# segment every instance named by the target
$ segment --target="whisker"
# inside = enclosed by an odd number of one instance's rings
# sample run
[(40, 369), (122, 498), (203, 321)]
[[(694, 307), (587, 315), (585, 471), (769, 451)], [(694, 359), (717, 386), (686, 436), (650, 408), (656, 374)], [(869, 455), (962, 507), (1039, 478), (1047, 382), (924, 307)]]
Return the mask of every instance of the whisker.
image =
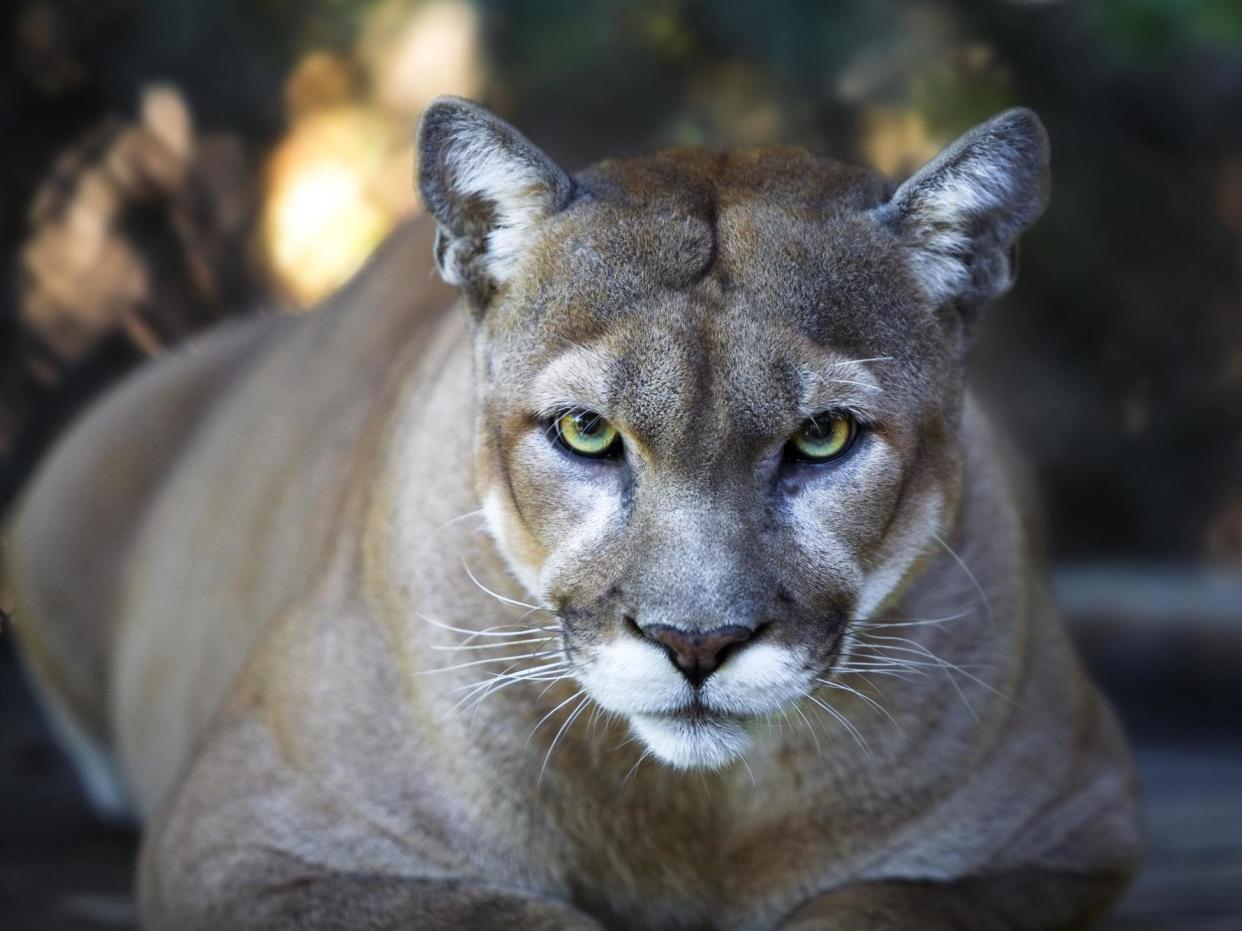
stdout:
[(495, 692), (509, 684), (520, 682), (539, 684), (547, 683), (536, 698), (541, 698), (549, 689), (557, 683), (571, 678), (571, 673), (564, 664), (559, 664), (551, 668), (537, 667), (537, 671), (526, 673), (520, 670), (514, 673), (505, 673), (496, 677), (492, 680), (496, 685)]
[(843, 715), (829, 704), (817, 698), (810, 693), (805, 696), (815, 704), (822, 708), (842, 725), (851, 735), (869, 759), (874, 759), (874, 755), (869, 745), (856, 726)]
[(540, 606), (531, 604), (505, 596), (493, 591), (478, 580), (473, 573), (463, 557), (461, 561), (463, 567), (470, 580), (482, 591), (503, 603), (517, 607), (532, 609), (539, 609)]
[[(509, 637), (522, 637), (526, 636), (537, 637), (541, 634), (546, 634), (549, 638), (558, 636), (560, 632), (559, 617), (558, 622), (548, 627), (540, 627), (530, 628), (525, 631), (516, 631), (506, 634), (493, 633), (481, 634), (472, 634), (468, 637), (464, 637), (457, 643), (458, 647), (467, 647), (472, 644), (477, 637), (492, 637), (504, 642), (500, 645), (512, 645), (518, 641), (510, 641)], [(488, 627), (488, 631), (493, 631), (497, 628)]]
[(536, 627), (507, 632), (500, 632), (504, 627), (521, 626), (516, 624), (502, 624), (476, 631), (446, 624), (421, 613), (415, 613), (419, 618), (436, 627), (453, 632), (469, 635), (470, 638), (479, 637), (513, 637), (546, 631), (559, 630), (559, 624), (545, 627)]
[(521, 623), (529, 616), (537, 611), (543, 611), (555, 617), (557, 616), (550, 609), (543, 607), (538, 606), (530, 608), (517, 618), (516, 623)]
[(982, 600), (990, 622), (995, 624), (995, 619), (990, 602), (983, 588), (975, 575), (960, 555), (937, 533), (932, 533), (933, 538), (944, 548), (960, 567), (969, 579)]
[(557, 655), (560, 650), (553, 650), (521, 654), (516, 656), (494, 657), (476, 660), (447, 667), (439, 667), (423, 671), (419, 674), (427, 675), (450, 672), (486, 664)]
[(711, 799), (711, 791), (705, 774), (703, 770), (699, 770), (699, 777), (701, 785), (705, 793), (709, 800)]
[(884, 620), (877, 622), (864, 619), (859, 619), (856, 623), (863, 625), (868, 629), (881, 629), (940, 625), (952, 622), (972, 615), (974, 611), (963, 611), (958, 613), (939, 618), (923, 619), (898, 619)]
[(837, 667), (833, 670), (833, 674), (878, 675), (886, 675), (901, 679), (908, 682), (913, 681), (912, 676), (920, 676), (925, 679), (930, 677), (925, 669), (907, 666), (902, 662), (894, 659), (885, 662), (867, 663), (853, 663)]
[(482, 517), (484, 513), (482, 507), (474, 510), (466, 512), (448, 520), (437, 527), (433, 532), (433, 537), (449, 527), (461, 521), (474, 517)]
[(493, 650), (536, 643), (545, 644), (556, 638), (556, 634), (547, 637), (510, 641), (497, 643), (469, 645), (465, 643), (453, 646), (434, 644), (430, 645), (431, 650), (451, 652), (481, 650)]
[(601, 717), (603, 710), (603, 706), (596, 704), (593, 711), (588, 720), (588, 732), (593, 738), (595, 734), (595, 729)]
[(559, 703), (543, 716), (537, 724), (532, 729), (527, 739), (528, 744), (540, 727), (557, 711), (565, 705), (577, 698), (585, 694), (585, 689), (580, 689), (566, 699)]
[[(886, 659), (912, 666), (920, 666), (932, 668), (951, 668), (966, 674), (966, 670), (971, 669), (987, 670), (994, 667), (983, 664), (971, 664), (964, 666), (956, 665), (933, 654), (912, 648), (886, 644), (866, 643), (860, 643), (857, 647), (859, 656), (865, 660), (877, 660)], [(866, 650), (879, 651), (889, 651), (914, 654), (925, 658), (925, 660), (911, 660), (905, 657), (893, 656), (885, 652), (867, 653)]]
[(874, 357), (848, 360), (839, 361), (828, 365), (827, 368), (832, 368), (864, 363), (890, 361), (894, 361), (894, 357), (890, 356), (878, 356)]
[(802, 719), (811, 735), (817, 750), (818, 757), (823, 760), (823, 751), (816, 730), (800, 707), (794, 704), (793, 709)]
[(559, 671), (564, 669), (566, 665), (562, 660), (511, 673), (512, 665), (499, 673), (493, 673), (478, 682), (472, 683), (449, 690), (450, 694), (457, 691), (467, 692), (452, 709), (454, 710), (478, 695), (475, 707), (490, 695), (516, 682), (544, 682), (548, 676), (566, 677)]
[(826, 687), (845, 691), (854, 695), (866, 703), (891, 722), (900, 732), (905, 733), (901, 726), (888, 710), (877, 701), (859, 690), (848, 685), (817, 677), (817, 682)]
[(738, 757), (738, 759), (749, 774), (750, 779), (753, 788), (757, 786), (757, 781), (752, 769), (746, 759), (744, 754)]
[(869, 687), (876, 692), (882, 702), (887, 702), (888, 700), (884, 692), (866, 675), (862, 673), (856, 673), (861, 680)]
[(556, 683), (570, 677), (570, 673), (566, 672), (565, 674), (548, 682), (548, 683), (539, 693), (536, 700), (541, 700), (546, 695), (548, 691), (556, 685)]
[(613, 747), (610, 750), (614, 752), (620, 750), (626, 746), (638, 740), (638, 736), (631, 731), (627, 735), (626, 737)]
[[(547, 681), (547, 676), (529, 677), (514, 675), (497, 682), (488, 681), (476, 696), (467, 695), (458, 705), (474, 697), (474, 701), (470, 705), (471, 720), (473, 721), (484, 701), (488, 698), (513, 685), (523, 682), (540, 682)], [(562, 673), (553, 677), (551, 682), (561, 681), (570, 677)]]
[(873, 391), (877, 391), (882, 390), (880, 386), (874, 384), (844, 379), (836, 377), (833, 377), (828, 380), (833, 384), (844, 384), (862, 388)]
[[(922, 674), (926, 678), (931, 676), (929, 670), (939, 670), (944, 673), (950, 683), (967, 705), (974, 711), (973, 705), (967, 700), (957, 681), (952, 675), (954, 671), (990, 690), (995, 691), (991, 686), (973, 676), (960, 666), (941, 661), (924, 661), (901, 657), (902, 658), (891, 658), (896, 667), (914, 674)], [(898, 647), (889, 647), (886, 649), (902, 649)]]
[(773, 734), (773, 729), (776, 728), (782, 735), (784, 732), (784, 724), (788, 722), (788, 712), (783, 707), (780, 711), (783, 720), (778, 720), (776, 710), (770, 711), (764, 715), (764, 719), (768, 727), (770, 738)]
[[(874, 649), (900, 650), (930, 656), (933, 661), (929, 663), (906, 659), (900, 660), (905, 665), (920, 665), (940, 668), (956, 693), (975, 719), (979, 722), (980, 716), (952, 674), (951, 670), (955, 670), (971, 679), (975, 678), (960, 667), (942, 660), (929, 651), (923, 652), (898, 646), (876, 647)], [(976, 679), (974, 679), (990, 689), (991, 687)]]
[(887, 636), (875, 636), (869, 639), (893, 641), (909, 644), (909, 646), (894, 646), (870, 643), (865, 645), (876, 650), (885, 650), (909, 652), (925, 656), (934, 663), (956, 671), (971, 681), (990, 691), (994, 694), (1008, 701), (1012, 701), (1011, 697), (969, 672), (970, 668), (988, 669), (988, 666), (975, 664), (964, 666), (952, 663), (935, 654), (924, 645), (908, 638)]
[(622, 780), (621, 785), (624, 786), (636, 773), (641, 763), (651, 755), (651, 749), (645, 749), (641, 755), (637, 759), (626, 775)]
[(454, 687), (446, 691), (449, 694), (465, 690), (469, 690), (501, 680), (516, 679), (527, 679), (534, 675), (539, 675), (555, 669), (566, 667), (564, 661), (557, 661), (532, 667), (513, 673), (509, 671), (510, 667), (500, 672), (489, 673), (484, 679), (477, 682)]
[(537, 786), (541, 782), (551, 756), (560, 738), (589, 704), (589, 697), (582, 691), (582, 700), (568, 716), (556, 733), (544, 757), (537, 780)]

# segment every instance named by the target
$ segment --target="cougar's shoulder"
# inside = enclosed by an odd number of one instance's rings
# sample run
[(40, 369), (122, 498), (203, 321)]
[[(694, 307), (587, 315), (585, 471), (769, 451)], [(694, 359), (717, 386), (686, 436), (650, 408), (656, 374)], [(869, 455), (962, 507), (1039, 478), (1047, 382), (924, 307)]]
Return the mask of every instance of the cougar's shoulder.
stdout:
[[(262, 316), (218, 329), (152, 361), (88, 409), (51, 450), (12, 510), (5, 532), (4, 569), (23, 658), (56, 728), (82, 765), (99, 774), (100, 765), (87, 765), (86, 757), (99, 756), (113, 734), (107, 710), (118, 602), (122, 596), (126, 563), (158, 489), (190, 446), (203, 418), (277, 339), (284, 321), (275, 316)], [(102, 782), (90, 792), (104, 808), (115, 809)]]
[[(149, 777), (147, 764), (126, 767), (141, 810), (158, 798), (210, 717), (263, 625), (327, 557), (330, 527), (365, 469), (366, 449), (380, 431), (384, 398), (392, 393), (396, 358), (408, 354), (449, 297), (438, 283), (410, 286), (409, 268), (429, 267), (430, 229), (417, 221), (395, 232), (359, 277), (318, 310), (303, 316), (268, 313), (224, 326), (148, 364), (100, 401), (57, 445), (14, 510), (8, 534), (7, 572), (17, 603), (22, 651), (54, 715), (101, 747), (119, 741), (122, 760), (163, 760)], [(322, 522), (300, 523), (306, 513), (323, 515)], [(148, 739), (164, 748), (146, 755)]]

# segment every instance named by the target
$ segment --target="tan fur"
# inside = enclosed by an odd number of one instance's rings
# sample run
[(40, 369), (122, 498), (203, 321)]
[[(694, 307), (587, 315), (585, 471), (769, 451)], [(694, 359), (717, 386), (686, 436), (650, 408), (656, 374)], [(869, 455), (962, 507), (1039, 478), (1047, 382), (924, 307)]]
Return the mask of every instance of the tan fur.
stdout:
[[(960, 388), (959, 323), (934, 313), (896, 247), (859, 217), (891, 193), (880, 181), (793, 150), (759, 150), (718, 157), (685, 152), (605, 166), (564, 182), (515, 135), (503, 137), (524, 185), (496, 197), (540, 198), (464, 219), (429, 194), (440, 225), (437, 257), (470, 300), (465, 314), (426, 276), (433, 229), (421, 221), (398, 233), (343, 293), (305, 319), (263, 318), (231, 327), (155, 364), (88, 415), (49, 458), (9, 525), (10, 573), (25, 656), (38, 683), (118, 765), (145, 831), (139, 887), (143, 925), (160, 928), (1043, 928), (1087, 926), (1122, 888), (1140, 850), (1134, 770), (1114, 718), (1084, 674), (1049, 601), (1011, 483), (987, 424)], [(748, 743), (719, 767), (687, 771), (650, 759), (623, 712), (595, 715), (575, 697), (585, 676), (605, 690), (615, 670), (587, 665), (617, 643), (649, 647), (625, 629), (624, 616), (689, 618), (762, 617), (770, 631), (720, 667), (718, 695), (749, 656), (798, 657), (840, 635), (841, 664), (884, 630), (969, 673), (929, 664), (849, 691), (819, 690), (862, 739), (806, 701), (745, 727)], [(809, 405), (848, 395), (877, 413), (876, 436), (836, 478), (803, 475), (788, 494), (817, 505), (774, 531), (745, 476)], [(620, 478), (547, 453), (529, 407), (590, 391), (624, 427), (636, 485), (624, 524), (594, 509)], [(469, 688), (491, 673), (562, 660), (581, 664), (556, 681), (514, 682), (473, 705)], [(498, 214), (534, 226), (505, 240), (505, 262), (475, 266)], [(820, 262), (861, 271), (816, 294), (800, 272)], [(787, 371), (850, 372), (811, 399)], [(450, 669), (461, 663), (546, 650), (551, 656)], [(827, 331), (797, 315), (802, 298), (833, 322)], [(866, 618), (833, 612), (877, 591)], [(536, 631), (508, 648), (495, 625)]]

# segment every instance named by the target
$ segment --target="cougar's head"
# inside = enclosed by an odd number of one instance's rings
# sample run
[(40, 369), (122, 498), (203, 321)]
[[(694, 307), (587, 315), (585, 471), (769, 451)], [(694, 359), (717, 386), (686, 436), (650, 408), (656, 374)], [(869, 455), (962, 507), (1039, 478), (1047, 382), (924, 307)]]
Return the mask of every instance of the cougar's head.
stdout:
[(1047, 189), (1047, 143), (1039, 120), (1027, 110), (1009, 111), (972, 130), (896, 189), (875, 174), (789, 148), (710, 152), (682, 150), (602, 163), (571, 177), (509, 125), (471, 102), (442, 98), (426, 112), (420, 130), (420, 187), (440, 227), (435, 258), (444, 278), (462, 288), (471, 309), (476, 361), (478, 487), (491, 532), (523, 585), (560, 617), (567, 663), (596, 703), (625, 717), (658, 758), (679, 767), (721, 767), (745, 750), (754, 721), (799, 701), (833, 668), (847, 626), (864, 621), (899, 596), (952, 519), (960, 478), (959, 419), (968, 332), (982, 304), (1012, 283), (1015, 237), (1042, 211)]

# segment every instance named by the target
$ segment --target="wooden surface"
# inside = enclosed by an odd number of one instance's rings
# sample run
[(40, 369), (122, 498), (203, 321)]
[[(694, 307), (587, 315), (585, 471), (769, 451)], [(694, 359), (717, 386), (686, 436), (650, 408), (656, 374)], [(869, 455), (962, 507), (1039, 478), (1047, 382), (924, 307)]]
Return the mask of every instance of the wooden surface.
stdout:
[(1240, 931), (1242, 927), (1242, 758), (1240, 730), (1233, 734), (1201, 735), (1192, 739), (1140, 740), (1138, 747), (1148, 795), (1148, 811), (1151, 851), (1145, 868), (1107, 927), (1111, 931)]

